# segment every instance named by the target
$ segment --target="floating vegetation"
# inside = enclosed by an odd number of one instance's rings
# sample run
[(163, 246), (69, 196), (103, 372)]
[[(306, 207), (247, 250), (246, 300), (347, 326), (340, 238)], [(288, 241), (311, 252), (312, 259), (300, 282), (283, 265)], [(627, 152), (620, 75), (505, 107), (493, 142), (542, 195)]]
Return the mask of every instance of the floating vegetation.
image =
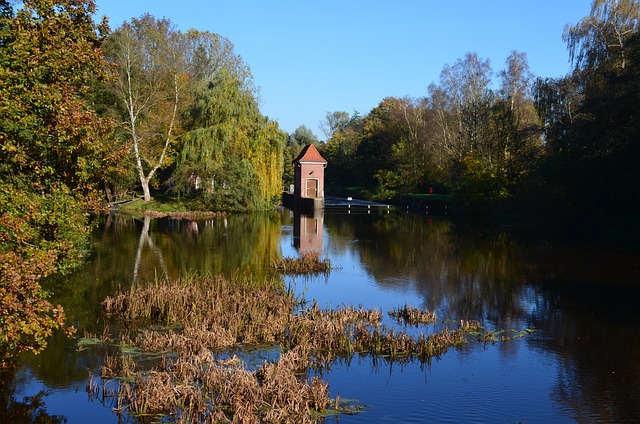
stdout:
[(298, 258), (286, 257), (277, 260), (272, 264), (271, 268), (282, 274), (294, 274), (298, 275), (303, 274), (325, 273), (331, 271), (331, 265), (329, 259), (327, 258), (321, 260), (318, 254), (306, 254)]
[(465, 341), (463, 330), (446, 330), (426, 336), (422, 332), (417, 338), (405, 332), (386, 328), (380, 324), (381, 314), (377, 309), (367, 310), (349, 308), (332, 311), (321, 311), (315, 304), (311, 309), (294, 316), (288, 332), (281, 342), (282, 346), (286, 348), (301, 347), (305, 353), (312, 355), (323, 363), (329, 362), (337, 357), (349, 358), (356, 354), (385, 358), (394, 361), (403, 361), (415, 359), (426, 362), (442, 354), (451, 347), (462, 345)]
[(530, 329), (520, 330), (511, 329), (509, 330), (485, 331), (475, 332), (471, 333), (477, 336), (478, 341), (485, 343), (495, 343), (499, 341), (507, 341), (515, 339), (524, 337), (534, 332), (534, 329)]
[(479, 332), (483, 327), (482, 326), (480, 322), (473, 320), (460, 320), (459, 325), (461, 329), (469, 333)]
[[(96, 398), (101, 397), (114, 378), (119, 379), (117, 392), (111, 392), (118, 412), (127, 412), (137, 416), (162, 416), (176, 422), (222, 423), (227, 422), (311, 423), (315, 421), (313, 417), (327, 410), (331, 403), (327, 383), (316, 377), (310, 379), (306, 378), (306, 370), (309, 366), (309, 359), (302, 356), (298, 349), (281, 354), (280, 359), (274, 362), (265, 362), (255, 371), (248, 371), (242, 361), (217, 360), (209, 350), (193, 355), (182, 355), (174, 362), (165, 361), (162, 366), (149, 372), (136, 372), (127, 361), (110, 358), (102, 369), (100, 379), (103, 385), (96, 384), (97, 378), (92, 379), (88, 387), (89, 393)], [(114, 376), (114, 365), (122, 364), (121, 372), (126, 375), (136, 374), (135, 380)]]
[[(310, 375), (310, 370), (329, 366), (339, 358), (350, 359), (357, 355), (400, 362), (417, 360), (425, 363), (468, 341), (469, 333), (485, 343), (524, 335), (529, 331), (505, 333), (488, 331), (477, 321), (452, 322), (458, 327), (428, 334), (411, 334), (401, 330), (387, 328), (382, 323), (382, 310), (350, 307), (322, 310), (315, 301), (308, 307), (297, 308), (303, 303), (277, 279), (259, 281), (243, 278), (204, 277), (196, 275), (174, 281), (159, 281), (145, 285), (137, 285), (104, 300), (102, 306), (107, 314), (124, 322), (126, 326), (115, 345), (120, 347), (119, 355), (107, 357), (99, 375), (91, 377), (87, 389), (93, 396), (113, 399), (115, 411), (141, 416), (161, 417), (160, 421), (187, 422), (313, 422), (328, 414), (357, 413), (361, 407), (329, 396), (328, 383)], [(237, 357), (218, 359), (213, 353), (247, 345), (276, 347), (282, 352), (277, 360), (265, 361), (252, 371)], [(415, 326), (433, 324), (436, 320), (435, 313), (406, 306), (387, 312), (400, 323)], [(142, 369), (138, 359), (143, 352), (150, 353), (156, 365), (150, 369)], [(88, 337), (79, 341), (79, 349), (98, 344), (102, 339)]]
[(87, 348), (96, 346), (100, 345), (104, 343), (104, 340), (96, 337), (84, 337), (80, 339), (79, 339), (77, 343), (79, 351)]
[[(120, 343), (138, 346), (145, 350), (200, 352), (204, 348), (215, 349), (228, 348), (238, 344), (273, 344), (284, 331), (293, 310), (294, 296), (285, 290), (281, 280), (256, 281), (238, 278), (232, 281), (219, 276), (211, 277), (192, 276), (187, 278), (132, 286), (128, 292), (121, 292), (105, 299), (102, 304), (104, 311), (109, 315), (129, 323), (138, 323), (142, 330), (125, 332)], [(149, 327), (162, 322), (162, 327)]]
[(405, 306), (401, 308), (396, 308), (388, 312), (388, 315), (396, 320), (399, 324), (403, 323), (407, 325), (416, 326), (423, 324), (431, 324), (437, 321), (436, 313), (426, 310), (421, 310), (418, 308), (411, 307), (405, 304)]

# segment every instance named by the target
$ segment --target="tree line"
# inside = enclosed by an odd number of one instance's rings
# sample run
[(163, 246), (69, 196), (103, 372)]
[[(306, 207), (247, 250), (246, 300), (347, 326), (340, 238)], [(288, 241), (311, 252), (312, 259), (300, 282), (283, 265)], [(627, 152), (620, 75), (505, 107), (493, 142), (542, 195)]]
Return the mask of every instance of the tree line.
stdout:
[[(557, 229), (590, 228), (596, 231), (638, 232), (635, 218), (640, 207), (640, 164), (638, 126), (640, 56), (638, 27), (639, 9), (638, 0), (594, 0), (589, 16), (565, 28), (562, 38), (567, 42), (572, 69), (569, 74), (558, 78), (536, 77), (531, 73), (525, 52), (511, 52), (502, 70), (494, 72), (488, 61), (471, 52), (441, 70), (439, 81), (430, 84), (424, 97), (385, 98), (365, 116), (343, 112), (329, 112), (319, 126), (328, 140), (319, 144), (320, 151), (328, 161), (327, 190), (385, 200), (399, 200), (403, 195), (432, 192), (452, 194), (467, 215), (488, 216)], [(301, 126), (289, 140), (287, 148), (296, 152), (299, 140), (309, 130)]]

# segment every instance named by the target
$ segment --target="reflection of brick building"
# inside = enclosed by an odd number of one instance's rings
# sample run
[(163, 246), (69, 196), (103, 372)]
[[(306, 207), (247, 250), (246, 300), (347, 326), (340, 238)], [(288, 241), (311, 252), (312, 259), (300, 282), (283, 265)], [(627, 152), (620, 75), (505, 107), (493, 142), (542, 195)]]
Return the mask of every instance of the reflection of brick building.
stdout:
[(294, 218), (294, 247), (296, 247), (301, 255), (319, 255), (322, 253), (323, 233), (323, 215), (322, 211), (318, 211), (312, 215), (308, 215), (296, 212)]
[[(310, 144), (305, 146), (299, 155), (293, 160), (294, 168), (294, 200), (297, 204), (301, 203), (301, 199), (324, 199), (324, 169), (328, 162), (322, 157), (314, 145)], [(323, 202), (321, 200), (316, 202), (322, 207)]]

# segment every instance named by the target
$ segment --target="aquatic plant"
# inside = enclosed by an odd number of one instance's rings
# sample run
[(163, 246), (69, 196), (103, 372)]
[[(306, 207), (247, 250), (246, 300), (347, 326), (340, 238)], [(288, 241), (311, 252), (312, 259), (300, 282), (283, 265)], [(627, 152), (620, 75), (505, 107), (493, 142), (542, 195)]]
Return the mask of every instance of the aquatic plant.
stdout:
[[(197, 354), (182, 354), (174, 361), (164, 361), (161, 366), (148, 372), (136, 371), (135, 381), (118, 377), (120, 381), (115, 396), (118, 413), (126, 411), (136, 416), (163, 416), (177, 422), (200, 422), (204, 423), (241, 422), (255, 423), (266, 422), (312, 423), (317, 412), (327, 409), (331, 401), (327, 383), (316, 377), (310, 379), (306, 378), (306, 370), (309, 366), (309, 359), (302, 356), (299, 350), (293, 350), (282, 354), (276, 362), (266, 362), (254, 371), (249, 371), (241, 360), (217, 360), (210, 351), (205, 350)], [(123, 364), (122, 372), (130, 374), (130, 364), (119, 358), (107, 358), (108, 366), (104, 366), (100, 377), (105, 387), (114, 377), (112, 365)], [(100, 397), (104, 390), (93, 380), (90, 392), (94, 397)]]
[[(121, 343), (136, 345), (146, 350), (162, 350), (198, 352), (204, 348), (216, 349), (227, 348), (239, 343), (256, 344), (274, 343), (283, 331), (293, 310), (293, 294), (285, 290), (280, 279), (257, 281), (250, 278), (241, 277), (231, 280), (221, 277), (190, 276), (182, 279), (132, 286), (128, 292), (121, 292), (107, 298), (101, 304), (108, 315), (133, 323), (138, 323), (142, 330), (125, 332), (121, 336)], [(153, 323), (163, 323), (160, 327), (148, 327)]]
[(288, 257), (281, 258), (277, 260), (272, 264), (271, 268), (282, 274), (305, 274), (329, 272), (331, 269), (331, 265), (329, 259), (327, 258), (321, 260), (318, 254), (305, 254), (298, 258)]
[(405, 304), (404, 307), (395, 308), (387, 313), (388, 315), (393, 318), (399, 323), (404, 323), (407, 325), (417, 326), (421, 324), (431, 324), (437, 322), (437, 313), (426, 310), (420, 310), (419, 308), (411, 307)]
[[(135, 285), (104, 300), (102, 306), (107, 314), (127, 323), (117, 342), (89, 335), (78, 342), (79, 349), (102, 342), (120, 347), (120, 355), (107, 357), (98, 377), (90, 379), (87, 389), (91, 395), (116, 399), (115, 411), (137, 415), (162, 416), (176, 422), (312, 422), (325, 414), (355, 411), (352, 407), (336, 399), (330, 400), (327, 382), (310, 375), (310, 369), (327, 367), (340, 358), (349, 360), (356, 355), (401, 362), (416, 360), (425, 363), (466, 342), (469, 334), (484, 342), (507, 339), (498, 331), (488, 332), (479, 322), (460, 320), (454, 329), (445, 328), (440, 332), (411, 334), (406, 331), (385, 327), (382, 322), (382, 310), (345, 306), (335, 309), (321, 309), (315, 301), (308, 307), (277, 279), (257, 280), (240, 276), (231, 279), (193, 275), (180, 279)], [(265, 362), (255, 370), (249, 370), (244, 362), (236, 357), (217, 359), (215, 353), (246, 345), (277, 347), (281, 352), (279, 360)], [(406, 306), (387, 312), (399, 322), (417, 326), (432, 324), (436, 319), (435, 313)], [(155, 355), (156, 366), (146, 370), (133, 358), (147, 354)], [(522, 336), (527, 331), (512, 334)]]

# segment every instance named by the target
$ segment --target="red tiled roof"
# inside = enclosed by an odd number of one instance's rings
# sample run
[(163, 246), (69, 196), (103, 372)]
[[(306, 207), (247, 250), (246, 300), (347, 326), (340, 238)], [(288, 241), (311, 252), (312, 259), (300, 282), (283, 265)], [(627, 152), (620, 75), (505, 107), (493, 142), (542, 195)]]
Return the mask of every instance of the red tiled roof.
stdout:
[(304, 147), (298, 156), (291, 162), (294, 163), (306, 162), (323, 163), (328, 163), (320, 154), (316, 148), (313, 144), (309, 144)]

